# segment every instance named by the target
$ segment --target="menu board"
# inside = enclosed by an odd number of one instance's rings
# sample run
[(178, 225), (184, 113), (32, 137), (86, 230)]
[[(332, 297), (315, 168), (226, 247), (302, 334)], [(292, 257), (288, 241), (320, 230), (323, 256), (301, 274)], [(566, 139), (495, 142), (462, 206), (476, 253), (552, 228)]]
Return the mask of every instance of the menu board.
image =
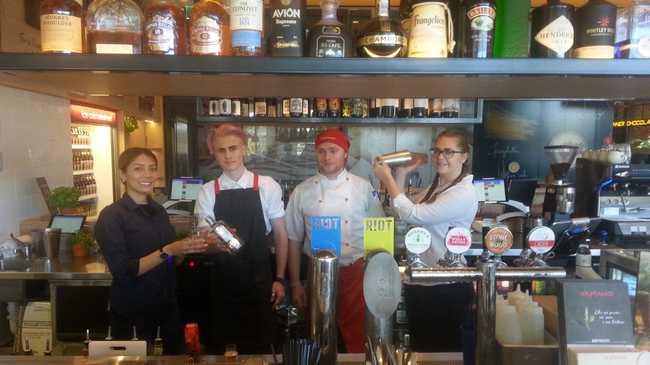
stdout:
[(618, 281), (600, 280), (596, 281), (588, 280), (562, 280), (558, 299), (560, 330), (560, 339), (565, 351), (567, 345), (634, 345), (633, 328), (633, 323), (631, 315), (631, 305), (626, 284)]

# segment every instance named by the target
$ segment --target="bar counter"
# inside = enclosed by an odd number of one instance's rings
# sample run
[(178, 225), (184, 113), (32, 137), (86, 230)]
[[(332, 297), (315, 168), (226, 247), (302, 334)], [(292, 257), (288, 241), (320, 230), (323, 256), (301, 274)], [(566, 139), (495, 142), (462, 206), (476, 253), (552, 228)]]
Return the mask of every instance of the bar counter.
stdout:
[[(259, 356), (250, 356), (240, 355), (237, 361), (225, 361), (224, 356), (202, 356), (193, 362), (186, 356), (169, 356), (129, 357), (123, 356), (98, 359), (91, 359), (81, 356), (57, 356), (45, 357), (23, 356), (0, 356), (0, 365), (42, 364), (47, 365), (118, 365), (122, 364), (135, 365), (186, 365), (190, 364), (213, 365), (262, 365)], [(420, 365), (463, 365), (462, 354), (458, 353), (417, 353), (417, 363)], [(365, 354), (339, 354), (337, 363), (344, 365), (359, 365), (365, 363)], [(268, 364), (274, 364), (272, 355), (263, 355), (264, 362)], [(280, 363), (282, 357), (278, 354), (278, 362)]]
[(98, 257), (73, 257), (68, 259), (50, 260), (40, 258), (28, 260), (19, 258), (0, 259), (0, 280), (112, 280), (112, 277), (105, 263), (101, 261)]

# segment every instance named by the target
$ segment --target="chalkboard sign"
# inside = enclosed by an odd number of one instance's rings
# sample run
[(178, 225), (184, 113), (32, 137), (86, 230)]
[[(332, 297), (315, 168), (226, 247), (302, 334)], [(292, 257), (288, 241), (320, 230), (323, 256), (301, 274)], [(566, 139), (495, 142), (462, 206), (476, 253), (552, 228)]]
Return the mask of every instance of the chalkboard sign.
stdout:
[(562, 280), (558, 300), (560, 327), (560, 335), (563, 351), (566, 351), (567, 345), (589, 345), (593, 346), (610, 345), (634, 345), (633, 330), (633, 323), (631, 315), (631, 305), (628, 293), (627, 284), (619, 281), (602, 280), (598, 281), (584, 280)]

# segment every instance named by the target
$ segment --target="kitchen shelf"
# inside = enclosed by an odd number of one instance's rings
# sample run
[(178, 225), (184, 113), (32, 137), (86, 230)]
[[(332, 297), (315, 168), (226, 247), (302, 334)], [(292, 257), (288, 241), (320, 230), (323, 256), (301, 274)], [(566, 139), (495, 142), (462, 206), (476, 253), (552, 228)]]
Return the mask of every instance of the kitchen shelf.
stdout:
[(73, 150), (88, 150), (92, 149), (92, 146), (90, 145), (77, 145), (73, 144), (72, 147)]
[(506, 59), (376, 59), (354, 58), (342, 59), (188, 56), (124, 55), (58, 55), (1, 53), (0, 60), (0, 83), (21, 88), (39, 88), (68, 96), (120, 95), (204, 96), (213, 97), (308, 97), (327, 96), (350, 97), (444, 97), (518, 99), (526, 98), (573, 99), (627, 99), (650, 98), (650, 60)]
[(260, 125), (280, 127), (289, 127), (304, 126), (308, 127), (333, 126), (359, 125), (368, 126), (390, 126), (406, 124), (413, 126), (420, 125), (457, 124), (472, 124), (481, 123), (480, 118), (310, 118), (262, 117), (234, 117), (220, 116), (218, 117), (197, 117), (197, 121), (203, 123), (224, 123), (226, 122), (238, 124), (253, 125)]
[(97, 194), (87, 194), (89, 195), (84, 195), (80, 196), (78, 200), (81, 201), (85, 201), (97, 199)]
[(81, 170), (73, 171), (73, 176), (89, 174), (93, 174), (91, 173), (95, 172), (91, 169), (87, 170)]

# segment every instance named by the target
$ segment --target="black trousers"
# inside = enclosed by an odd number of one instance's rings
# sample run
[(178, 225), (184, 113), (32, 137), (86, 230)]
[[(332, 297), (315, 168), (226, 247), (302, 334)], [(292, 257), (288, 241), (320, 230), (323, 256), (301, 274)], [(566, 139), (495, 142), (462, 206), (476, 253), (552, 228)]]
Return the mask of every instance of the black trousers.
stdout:
[(474, 297), (472, 284), (456, 283), (454, 284), (444, 284), (432, 286), (422, 286), (410, 285), (406, 286), (406, 304), (409, 332), (411, 333), (412, 349), (419, 352), (461, 352), (463, 347), (463, 337), (462, 326), (471, 326), (474, 319), (473, 309)]

